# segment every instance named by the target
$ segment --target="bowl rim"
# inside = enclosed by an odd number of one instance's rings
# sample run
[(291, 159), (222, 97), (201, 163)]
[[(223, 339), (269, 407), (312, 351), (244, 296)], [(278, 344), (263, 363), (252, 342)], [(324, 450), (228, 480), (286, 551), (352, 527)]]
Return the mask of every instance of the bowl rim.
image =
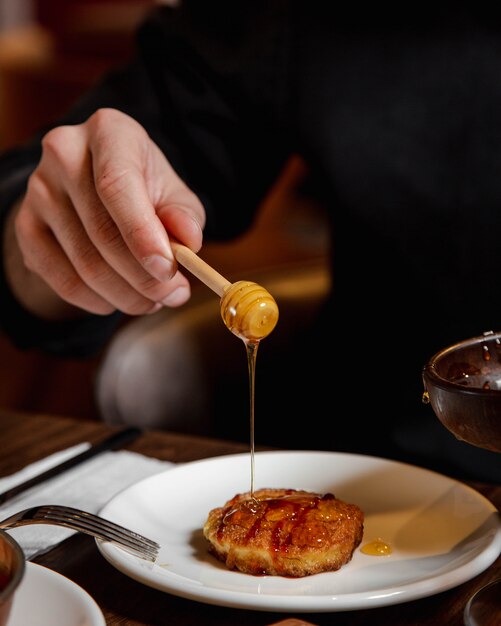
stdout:
[(13, 537), (3, 530), (0, 530), (0, 541), (4, 541), (9, 544), (13, 551), (16, 559), (18, 562), (18, 566), (6, 586), (0, 590), (0, 605), (7, 603), (14, 594), (15, 591), (20, 584), (24, 576), (26, 568), (26, 561), (24, 552), (20, 545)]
[(462, 394), (478, 395), (483, 397), (492, 396), (501, 396), (501, 389), (485, 389), (478, 387), (469, 387), (449, 380), (441, 376), (437, 370), (437, 365), (438, 361), (460, 347), (470, 347), (485, 342), (487, 343), (498, 340), (501, 348), (501, 331), (489, 331), (480, 335), (461, 340), (442, 348), (429, 358), (423, 367), (422, 374), (425, 383), (426, 391), (429, 391), (426, 385), (427, 379), (431, 380), (433, 384), (442, 389), (450, 391), (461, 391)]

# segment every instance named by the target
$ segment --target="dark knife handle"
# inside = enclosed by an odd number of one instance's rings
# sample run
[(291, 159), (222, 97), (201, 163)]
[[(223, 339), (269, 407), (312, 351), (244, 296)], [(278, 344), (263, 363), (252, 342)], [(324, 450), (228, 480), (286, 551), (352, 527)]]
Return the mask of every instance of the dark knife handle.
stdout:
[(76, 455), (65, 461), (11, 488), (0, 494), (0, 505), (22, 492), (51, 478), (83, 462), (104, 452), (117, 449), (126, 445), (135, 439), (142, 433), (141, 429), (134, 427), (130, 427), (112, 435), (104, 440), (92, 446), (80, 454)]

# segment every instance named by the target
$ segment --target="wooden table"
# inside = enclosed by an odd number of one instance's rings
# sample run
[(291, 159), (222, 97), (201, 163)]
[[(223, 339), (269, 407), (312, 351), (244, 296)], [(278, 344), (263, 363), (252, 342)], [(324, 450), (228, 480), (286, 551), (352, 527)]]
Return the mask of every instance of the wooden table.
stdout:
[[(118, 571), (104, 560), (90, 536), (75, 535), (44, 555), (33, 560), (64, 575), (89, 592), (99, 605), (105, 616), (108, 626), (157, 626), (168, 624), (179, 626), (207, 625), (230, 626), (268, 626), (279, 623), (283, 626), (299, 626), (303, 624), (347, 626), (369, 625), (374, 626), (463, 626), (462, 614), (467, 598), (482, 585), (501, 576), (501, 556), (484, 572), (473, 579), (453, 589), (427, 598), (393, 606), (348, 612), (291, 614), (234, 609), (203, 604), (183, 599), (139, 584)], [(8, 475), (43, 457), (82, 441), (97, 441), (114, 429), (102, 423), (61, 417), (13, 413), (9, 411), (0, 411), (0, 476)], [(248, 447), (242, 444), (153, 431), (142, 436), (127, 448), (149, 456), (174, 462), (185, 462), (207, 457), (248, 451)], [(489, 499), (501, 511), (501, 484), (468, 483)]]

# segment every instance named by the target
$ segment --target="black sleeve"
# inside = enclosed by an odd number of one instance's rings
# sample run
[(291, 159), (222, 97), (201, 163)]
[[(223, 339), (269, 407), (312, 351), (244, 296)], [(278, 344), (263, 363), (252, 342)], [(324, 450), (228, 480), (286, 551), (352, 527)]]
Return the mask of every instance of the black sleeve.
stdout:
[(227, 239), (241, 234), (252, 223), (257, 205), (276, 177), (291, 149), (292, 141), (284, 111), (288, 92), (291, 25), (286, 1), (260, 1), (256, 2), (221, 0), (209, 3), (203, 0), (185, 0), (175, 9), (165, 7), (154, 13), (139, 32), (139, 47), (142, 61), (155, 91), (155, 98), (161, 111), (158, 142), (168, 155), (170, 147), (162, 142), (167, 138), (176, 148), (177, 154), (171, 157), (178, 171), (203, 201), (207, 213), (206, 238)]
[[(258, 203), (275, 178), (289, 153), (288, 136), (281, 111), (285, 93), (287, 61), (285, 2), (256, 3), (219, 0), (209, 3), (193, 0), (182, 2), (175, 8), (165, 6), (153, 10), (137, 33), (137, 57), (125, 67), (112, 72), (80, 99), (72, 109), (54, 125), (83, 123), (98, 108), (111, 107), (121, 110), (139, 121), (166, 155), (179, 174), (200, 197), (207, 212), (206, 239), (227, 239), (241, 234), (252, 222)], [(10, 293), (2, 270), (0, 274), (0, 325), (20, 348), (37, 348), (65, 355), (93, 354), (112, 333), (120, 316), (88, 316), (78, 321), (56, 323), (41, 321), (22, 309)], [(29, 177), (41, 157), (40, 139), (48, 129), (44, 130), (26, 144), (0, 156), (0, 218), (2, 222), (15, 199), (24, 192)]]

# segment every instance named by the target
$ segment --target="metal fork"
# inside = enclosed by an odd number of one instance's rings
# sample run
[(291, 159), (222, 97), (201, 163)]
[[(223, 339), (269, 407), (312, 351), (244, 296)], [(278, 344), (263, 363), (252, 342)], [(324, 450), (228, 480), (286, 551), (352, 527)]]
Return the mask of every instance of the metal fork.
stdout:
[(12, 515), (5, 519), (0, 521), (0, 528), (7, 529), (30, 524), (45, 524), (63, 526), (87, 534), (104, 541), (116, 544), (126, 551), (149, 561), (155, 561), (160, 548), (159, 544), (135, 532), (96, 515), (72, 507), (57, 505), (43, 505), (29, 508)]

